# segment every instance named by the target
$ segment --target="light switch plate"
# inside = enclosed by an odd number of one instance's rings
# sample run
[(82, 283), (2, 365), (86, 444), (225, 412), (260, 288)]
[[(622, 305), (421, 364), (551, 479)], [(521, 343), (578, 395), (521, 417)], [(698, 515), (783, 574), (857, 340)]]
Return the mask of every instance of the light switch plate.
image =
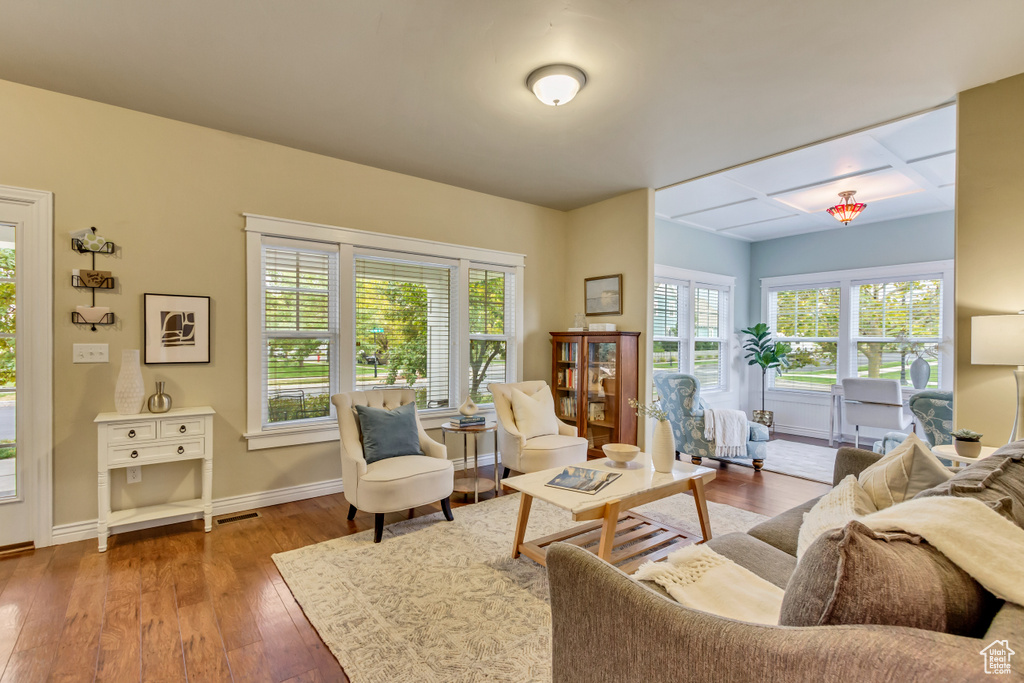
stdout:
[(126, 468), (126, 475), (128, 484), (141, 482), (141, 466), (132, 466)]
[(108, 363), (108, 344), (73, 344), (73, 363)]

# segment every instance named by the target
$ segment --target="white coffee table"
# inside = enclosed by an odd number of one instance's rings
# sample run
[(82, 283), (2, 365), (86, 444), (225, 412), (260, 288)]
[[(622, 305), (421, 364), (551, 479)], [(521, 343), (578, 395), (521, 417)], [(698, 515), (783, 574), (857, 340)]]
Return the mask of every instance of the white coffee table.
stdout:
[(962, 456), (956, 453), (955, 444), (945, 444), (938, 446), (932, 447), (931, 450), (936, 456), (946, 459), (951, 460), (954, 466), (964, 463), (974, 463), (991, 455), (998, 449), (994, 447), (982, 447), (981, 452), (977, 458), (971, 458)]
[[(635, 507), (688, 491), (692, 492), (702, 533), (701, 543), (712, 538), (703, 486), (715, 479), (715, 470), (677, 461), (671, 473), (657, 473), (652, 468), (649, 455), (641, 452), (636, 461), (643, 465), (637, 469), (622, 469), (611, 466), (606, 458), (579, 463), (578, 467), (621, 473), (620, 477), (594, 495), (545, 486), (553, 477), (565, 468), (559, 467), (504, 479), (501, 484), (522, 493), (512, 552), (514, 558), (524, 555), (544, 566), (547, 545), (559, 541), (566, 541), (588, 549), (628, 573), (645, 561), (662, 559), (674, 550), (694, 542), (693, 534), (670, 527), (631, 511)], [(569, 511), (574, 521), (588, 521), (584, 525), (527, 542), (525, 538), (531, 506), (534, 497)]]

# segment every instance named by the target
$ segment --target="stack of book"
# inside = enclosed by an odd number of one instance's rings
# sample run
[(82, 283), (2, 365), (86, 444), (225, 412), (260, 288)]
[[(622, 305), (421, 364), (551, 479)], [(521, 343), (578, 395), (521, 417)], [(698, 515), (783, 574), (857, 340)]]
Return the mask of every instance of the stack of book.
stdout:
[(469, 416), (461, 415), (452, 419), (451, 423), (456, 426), (461, 427), (476, 426), (485, 424), (485, 417), (482, 415), (473, 415)]

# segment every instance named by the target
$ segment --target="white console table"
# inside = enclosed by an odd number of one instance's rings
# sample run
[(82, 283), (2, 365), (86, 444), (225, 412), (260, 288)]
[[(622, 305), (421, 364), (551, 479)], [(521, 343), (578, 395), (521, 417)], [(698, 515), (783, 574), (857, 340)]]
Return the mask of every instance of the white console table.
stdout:
[[(98, 525), (97, 532), (100, 552), (105, 552), (111, 527), (180, 516), (197, 512), (203, 514), (206, 533), (212, 530), (213, 407), (202, 406), (193, 408), (177, 408), (161, 414), (142, 413), (135, 415), (123, 415), (116, 413), (102, 413), (96, 416), (98, 445)], [(115, 469), (181, 461), (202, 459), (202, 498), (111, 511), (110, 488), (110, 472)]]

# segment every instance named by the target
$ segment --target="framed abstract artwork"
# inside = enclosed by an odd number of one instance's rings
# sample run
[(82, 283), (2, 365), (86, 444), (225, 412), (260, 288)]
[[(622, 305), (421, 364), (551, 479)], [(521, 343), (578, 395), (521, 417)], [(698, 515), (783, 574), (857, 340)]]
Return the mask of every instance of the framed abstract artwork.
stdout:
[(622, 307), (621, 293), (622, 287), (622, 274), (608, 276), (585, 278), (585, 312), (586, 316), (601, 315), (622, 315)]
[(146, 364), (210, 363), (210, 296), (171, 295), (146, 293), (144, 297), (144, 342)]

